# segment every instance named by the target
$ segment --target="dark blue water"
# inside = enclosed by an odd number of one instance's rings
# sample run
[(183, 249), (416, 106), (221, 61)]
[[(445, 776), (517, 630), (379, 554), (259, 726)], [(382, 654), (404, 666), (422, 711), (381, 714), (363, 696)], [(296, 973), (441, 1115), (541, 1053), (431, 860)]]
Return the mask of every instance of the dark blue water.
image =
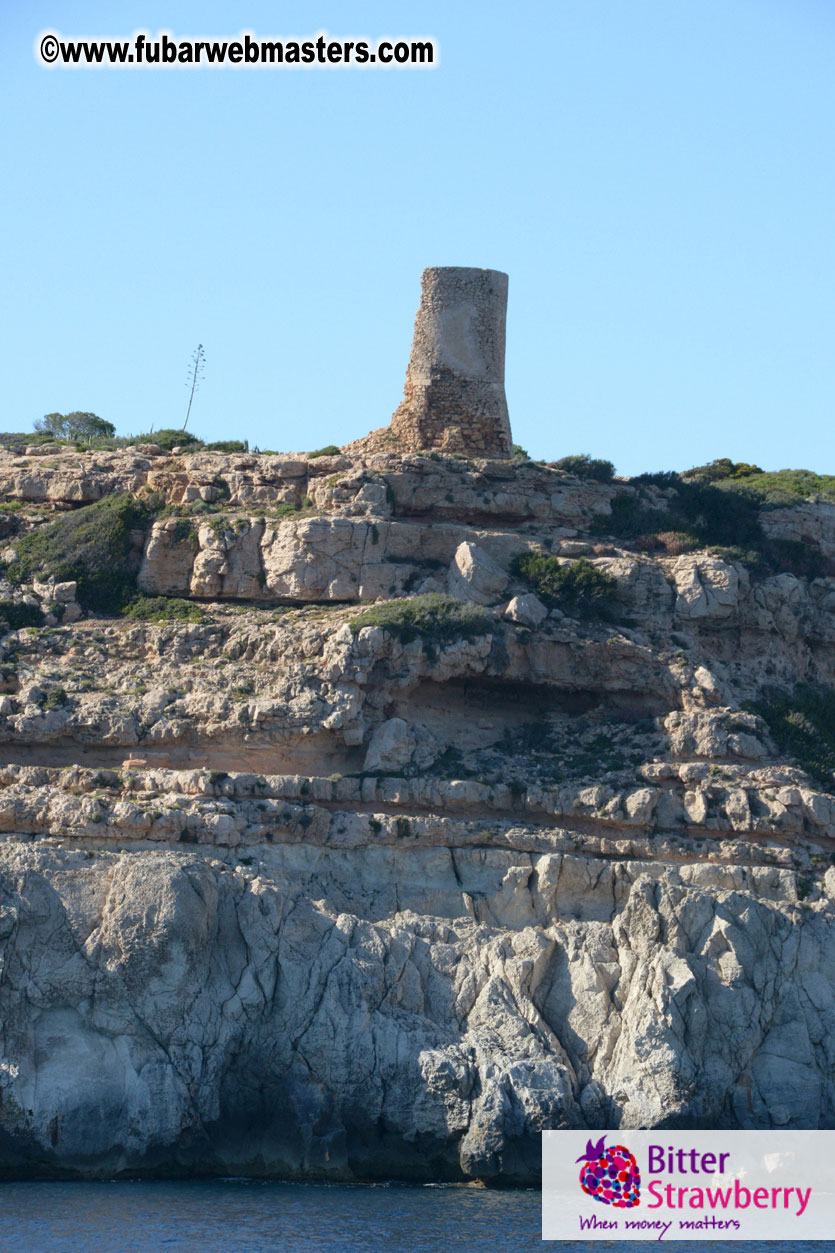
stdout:
[[(562, 1253), (604, 1253), (649, 1253), (654, 1243), (542, 1243), (540, 1236), (540, 1192), (498, 1192), (463, 1186), (417, 1186), (393, 1184), (375, 1186), (305, 1185), (241, 1180), (180, 1182), (0, 1183), (0, 1252), (7, 1253), (273, 1253), (419, 1253), (449, 1250), (483, 1253), (517, 1253), (521, 1250), (551, 1248)], [(834, 1246), (831, 1241), (807, 1243), (669, 1243), (677, 1251), (737, 1253), (822, 1253)]]

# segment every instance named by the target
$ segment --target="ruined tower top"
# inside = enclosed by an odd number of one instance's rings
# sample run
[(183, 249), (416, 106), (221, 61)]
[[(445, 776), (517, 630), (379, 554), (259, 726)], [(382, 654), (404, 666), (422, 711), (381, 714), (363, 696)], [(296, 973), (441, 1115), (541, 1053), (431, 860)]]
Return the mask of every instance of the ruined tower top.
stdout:
[(506, 314), (508, 275), (494, 270), (462, 267), (434, 267), (423, 270), (421, 299), (416, 318), (403, 400), (392, 418), (391, 429), (410, 450), (436, 449), (478, 457), (511, 457), (512, 445), (504, 382)]

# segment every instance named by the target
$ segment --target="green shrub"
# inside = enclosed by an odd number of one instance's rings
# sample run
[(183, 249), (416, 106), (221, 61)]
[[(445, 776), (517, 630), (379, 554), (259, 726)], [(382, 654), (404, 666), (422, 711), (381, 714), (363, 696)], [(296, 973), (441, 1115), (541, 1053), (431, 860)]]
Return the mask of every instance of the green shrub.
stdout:
[(687, 471), (682, 477), (687, 480), (696, 477), (718, 483), (726, 489), (742, 488), (755, 492), (766, 505), (789, 504), (798, 499), (820, 498), (835, 500), (835, 476), (818, 474), (809, 470), (797, 469), (784, 469), (776, 471), (763, 471), (760, 467), (747, 463), (736, 463), (727, 458), (722, 458)]
[(581, 617), (606, 616), (607, 607), (617, 587), (617, 580), (597, 567), (584, 557), (565, 565), (556, 557), (533, 552), (527, 552), (516, 556), (511, 564), (511, 573), (525, 580), (532, 589), (548, 605)]
[(68, 702), (69, 698), (64, 688), (59, 686), (51, 689), (47, 692), (40, 703), (42, 708), (46, 711), (65, 706)]
[(757, 493), (741, 483), (723, 487), (700, 481), (686, 481), (679, 478), (671, 507), (674, 513), (684, 518), (688, 525), (678, 528), (693, 533), (705, 543), (726, 544), (760, 547), (764, 541), (759, 516), (761, 502)]
[(772, 506), (795, 503), (799, 499), (817, 498), (835, 500), (835, 475), (820, 475), (808, 470), (791, 470), (787, 469), (753, 475), (746, 479), (746, 486), (760, 493), (765, 505)]
[(753, 549), (743, 549), (738, 546), (710, 545), (707, 549), (708, 553), (729, 562), (734, 562), (748, 567), (752, 573), (759, 573), (763, 571), (763, 561), (762, 554)]
[(521, 445), (513, 443), (512, 448), (512, 454), (514, 459), (525, 460), (530, 460), (529, 453)]
[(180, 429), (164, 428), (156, 431), (131, 437), (131, 442), (138, 443), (154, 443), (164, 450), (170, 452), (173, 448), (178, 446), (189, 451), (196, 451), (204, 446), (203, 441), (191, 433)]
[(405, 599), (395, 600), (374, 606), (350, 620), (349, 625), (355, 634), (364, 627), (378, 627), (391, 633), (404, 644), (418, 638), (433, 645), (441, 645), (456, 639), (470, 639), (493, 630), (493, 618), (484, 608), (440, 593), (430, 593)]
[(210, 503), (198, 498), (193, 501), (177, 507), (185, 516), (197, 517), (217, 513), (217, 504)]
[(790, 694), (773, 692), (765, 694), (764, 698), (746, 707), (764, 718), (779, 749), (794, 758), (806, 772), (829, 791), (835, 791), (835, 689), (801, 684)]
[(610, 535), (623, 540), (631, 540), (642, 539), (648, 535), (653, 535), (663, 530), (675, 530), (677, 519), (669, 512), (648, 507), (643, 496), (637, 492), (625, 492), (614, 497), (611, 503), (611, 515), (595, 515), (592, 519), (589, 529), (592, 535)]
[[(769, 475), (750, 465), (722, 461), (688, 472), (686, 479), (672, 472), (642, 475), (632, 481), (636, 491), (615, 496), (610, 517), (599, 516), (592, 522), (591, 531), (633, 541), (647, 550), (659, 546), (650, 537), (655, 537), (674, 556), (674, 549), (666, 540), (678, 537), (691, 548), (704, 547), (742, 561), (759, 575), (785, 571), (807, 579), (835, 575), (835, 564), (812, 545), (793, 541), (768, 539), (763, 530), (760, 517), (762, 509), (778, 503), (794, 503), (802, 493), (779, 497), (781, 489), (776, 486), (785, 474), (803, 475), (807, 490), (811, 479), (826, 487), (823, 478), (803, 472), (780, 472)], [(644, 489), (650, 484), (669, 492), (667, 503), (660, 509), (649, 507)], [(835, 499), (835, 478), (831, 479)], [(799, 489), (800, 478), (793, 480)]]
[(17, 602), (3, 598), (0, 602), (0, 630), (7, 631), (33, 626), (41, 626), (44, 620), (42, 612), (33, 606), (21, 602)]
[(685, 472), (683, 478), (699, 477), (712, 482), (729, 479), (742, 479), (755, 474), (762, 474), (763, 472), (760, 467), (749, 463), (736, 463), (728, 458), (720, 458), (701, 466), (695, 467)]
[(161, 596), (150, 597), (140, 596), (126, 605), (122, 612), (124, 617), (141, 621), (156, 622), (175, 621), (179, 622), (200, 623), (205, 622), (205, 614), (198, 604), (181, 598)]
[(172, 543), (179, 544), (188, 544), (196, 547), (198, 544), (198, 536), (194, 525), (190, 518), (186, 517), (178, 518), (173, 529), (169, 534)]
[(593, 459), (587, 454), (566, 456), (552, 463), (553, 467), (574, 476), (604, 482), (612, 481), (616, 469), (611, 461), (602, 459)]
[(702, 546), (698, 537), (687, 532), (666, 530), (636, 537), (634, 546), (643, 552), (654, 552), (663, 551), (669, 556), (676, 556), (695, 551)]
[(10, 581), (20, 583), (54, 576), (58, 582), (75, 580), (78, 584), (78, 600), (86, 609), (108, 613), (118, 612), (135, 593), (134, 584), (136, 562), (131, 543), (131, 531), (147, 527), (153, 515), (153, 507), (124, 492), (115, 494), (62, 516), (54, 521), (26, 535), (16, 542), (17, 559), (7, 567), (6, 574)]
[(665, 531), (657, 534), (656, 538), (669, 556), (676, 556), (691, 552), (701, 547), (697, 537), (686, 532), (676, 531)]
[(308, 459), (313, 459), (326, 456), (338, 455), (341, 451), (338, 446), (331, 444), (324, 447), (307, 453)]
[[(611, 517), (598, 516), (590, 529), (597, 534), (606, 534), (626, 539), (664, 532), (681, 532), (694, 537), (700, 544), (736, 545), (761, 550), (765, 541), (759, 518), (761, 500), (756, 492), (736, 484), (734, 489), (722, 488), (702, 479), (685, 480), (671, 471), (640, 476), (633, 480), (633, 491), (616, 496), (611, 505)], [(667, 502), (661, 509), (651, 507), (642, 488), (651, 485), (671, 493)]]
[(249, 453), (249, 447), (248, 440), (222, 440), (205, 444), (205, 451), (217, 451), (227, 453)]
[(446, 778), (461, 779), (471, 774), (465, 764), (462, 750), (456, 746), (448, 746), (436, 759), (432, 765), (432, 772)]
[(22, 455), (27, 446), (35, 446), (46, 443), (61, 442), (56, 440), (49, 433), (37, 431), (33, 432), (0, 432), (0, 446), (17, 455)]
[(768, 568), (793, 574), (799, 578), (812, 579), (835, 576), (835, 562), (825, 556), (819, 549), (801, 541), (767, 539), (764, 543), (761, 556)]

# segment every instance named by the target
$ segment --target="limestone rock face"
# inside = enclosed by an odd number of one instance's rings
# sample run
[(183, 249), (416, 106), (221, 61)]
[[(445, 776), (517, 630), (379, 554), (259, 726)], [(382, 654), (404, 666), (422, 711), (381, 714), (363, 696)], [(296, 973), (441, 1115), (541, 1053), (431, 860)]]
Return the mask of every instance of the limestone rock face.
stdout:
[(774, 539), (815, 546), (831, 562), (835, 563), (835, 505), (830, 501), (800, 501), (791, 507), (774, 509), (764, 512), (762, 519), (763, 530)]
[(416, 745), (416, 741), (405, 720), (401, 718), (393, 718), (378, 726), (371, 737), (364, 764), (364, 770), (370, 773), (375, 771), (396, 769), (407, 765), (412, 758)]
[(799, 908), (788, 875), (774, 870), (618, 862), (600, 871), (583, 858), (503, 852), (387, 849), (313, 859), (302, 847), (271, 850), (239, 867), (189, 852), (98, 854), (56, 849), (39, 851), (11, 842), (0, 853), (0, 938), (3, 950), (0, 1168), (5, 1174), (52, 1167), (92, 1175), (140, 1169), (188, 1169), (342, 1179), (405, 1176), (531, 1181), (538, 1171), (540, 1130), (545, 1127), (668, 1126), (831, 1127), (835, 1121), (832, 1075), (835, 1058), (835, 913), (829, 900)]
[[(537, 1180), (542, 1127), (835, 1127), (835, 869), (835, 780), (821, 759), (792, 758), (768, 709), (772, 693), (835, 686), (835, 510), (813, 502), (763, 511), (760, 562), (731, 547), (674, 555), (677, 538), (656, 536), (651, 511), (665, 518), (665, 487), (574, 478), (557, 465), (355, 449), (331, 456), (199, 453), (180, 457), (149, 448), (23, 456), (0, 448), (2, 561), (0, 611), (0, 1175), (220, 1172), (294, 1177)], [(125, 559), (138, 586), (126, 612), (97, 616), (86, 571), (64, 547), (52, 564), (13, 569), (18, 549), (116, 491), (145, 501)], [(583, 558), (608, 578), (593, 605), (521, 573), (525, 551), (550, 556), (550, 575)], [(648, 532), (636, 541), (605, 533), (637, 511)]]
[(509, 580), (506, 571), (481, 547), (469, 542), (463, 542), (456, 550), (448, 577), (448, 591), (462, 600), (469, 600), (482, 605), (494, 604), (498, 601)]
[(685, 556), (677, 559), (673, 568), (677, 595), (675, 606), (675, 614), (683, 619), (732, 617), (738, 610), (740, 590), (740, 578), (747, 587), (748, 580), (744, 570), (718, 558), (707, 556)]
[(505, 616), (509, 619), (524, 626), (533, 627), (539, 626), (548, 616), (548, 611), (538, 597), (531, 593), (513, 597), (505, 610)]

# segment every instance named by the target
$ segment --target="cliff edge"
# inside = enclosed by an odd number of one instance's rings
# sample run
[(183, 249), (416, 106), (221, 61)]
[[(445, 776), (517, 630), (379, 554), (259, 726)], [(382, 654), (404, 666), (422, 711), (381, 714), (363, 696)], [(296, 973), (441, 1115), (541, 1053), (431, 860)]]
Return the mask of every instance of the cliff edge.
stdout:
[(750, 1128), (834, 1126), (835, 811), (825, 695), (835, 683), (835, 507), (821, 500), (746, 507), (727, 523), (742, 542), (707, 543), (711, 519), (694, 513), (692, 535), (670, 530), (680, 489), (665, 481), (592, 480), (534, 462), (350, 450), (337, 456), (169, 455), (149, 445), (117, 452), (0, 453), (0, 961), (0, 1173), (24, 1177), (209, 1172), (345, 1179), (395, 1177), (531, 1182), (539, 1175), (539, 1133), (544, 1127), (735, 1126)]

